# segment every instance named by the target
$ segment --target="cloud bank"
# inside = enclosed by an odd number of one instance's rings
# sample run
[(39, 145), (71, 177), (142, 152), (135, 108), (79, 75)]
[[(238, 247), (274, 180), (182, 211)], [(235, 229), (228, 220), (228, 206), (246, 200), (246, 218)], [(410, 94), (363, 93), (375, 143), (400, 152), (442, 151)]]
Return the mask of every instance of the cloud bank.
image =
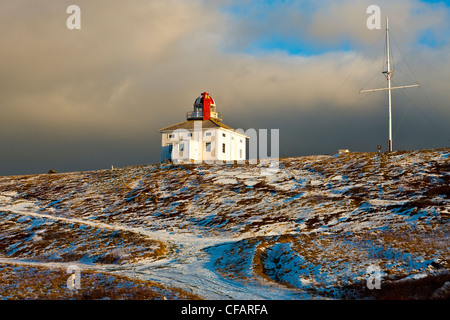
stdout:
[[(0, 3), (0, 51), (0, 174), (39, 173), (53, 168), (59, 171), (87, 170), (125, 165), (159, 162), (160, 141), (159, 128), (184, 120), (196, 97), (205, 90), (213, 96), (226, 124), (236, 128), (280, 128), (280, 154), (284, 156), (335, 152), (342, 147), (360, 151), (375, 151), (377, 144), (385, 145), (387, 138), (387, 99), (384, 93), (360, 95), (359, 89), (384, 86), (383, 69), (384, 31), (366, 29), (366, 8), (372, 1), (182, 1), (94, 1), (20, 0)], [(393, 54), (397, 72), (393, 80), (400, 85), (419, 81), (421, 89), (394, 93), (394, 149), (447, 147), (450, 134), (445, 126), (450, 116), (448, 105), (450, 94), (449, 8), (443, 4), (401, 0), (396, 2), (378, 1), (383, 17), (389, 15), (393, 47), (402, 50)], [(81, 30), (68, 30), (66, 8), (75, 2), (81, 9)]]

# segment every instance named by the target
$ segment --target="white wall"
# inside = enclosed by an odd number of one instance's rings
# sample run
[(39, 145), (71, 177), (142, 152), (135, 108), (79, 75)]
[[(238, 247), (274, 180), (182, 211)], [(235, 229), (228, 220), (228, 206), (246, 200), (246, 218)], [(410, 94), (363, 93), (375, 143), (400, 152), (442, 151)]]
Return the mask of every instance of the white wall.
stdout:
[[(170, 158), (168, 144), (173, 144), (172, 160), (175, 162), (179, 160), (186, 161), (196, 160), (200, 162), (203, 161), (209, 161), (220, 160), (225, 161), (242, 160), (246, 160), (246, 136), (240, 133), (222, 128), (195, 130), (190, 131), (183, 129), (176, 130), (172, 133), (163, 133), (161, 145), (161, 162)], [(179, 144), (184, 142), (184, 150), (182, 154), (179, 153)], [(206, 143), (211, 142), (211, 151), (206, 151)], [(225, 153), (223, 153), (223, 143), (225, 143)], [(240, 150), (242, 150), (242, 158), (240, 155)], [(169, 139), (169, 134), (174, 136)], [(188, 136), (191, 132), (191, 137)]]

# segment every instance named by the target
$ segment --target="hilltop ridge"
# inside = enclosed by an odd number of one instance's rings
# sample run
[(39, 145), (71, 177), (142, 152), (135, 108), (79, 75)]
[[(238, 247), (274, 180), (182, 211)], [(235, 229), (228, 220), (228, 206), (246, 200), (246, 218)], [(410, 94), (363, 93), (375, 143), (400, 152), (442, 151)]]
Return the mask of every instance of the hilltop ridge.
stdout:
[[(329, 156), (324, 155), (282, 158), (275, 174), (262, 174), (268, 163), (246, 164), (213, 164), (187, 165), (157, 164), (91, 171), (21, 176), (0, 177), (0, 266), (44, 267), (61, 268), (71, 263), (78, 263), (83, 268), (135, 280), (152, 282), (184, 292), (173, 297), (180, 300), (188, 293), (205, 299), (297, 299), (348, 298), (352, 299), (401, 297), (406, 298), (450, 298), (444, 283), (450, 280), (449, 224), (450, 212), (450, 149), (400, 151), (389, 153), (351, 153)], [(383, 290), (369, 290), (366, 285), (368, 267), (379, 268)], [(65, 283), (58, 283), (58, 290), (64, 291)]]

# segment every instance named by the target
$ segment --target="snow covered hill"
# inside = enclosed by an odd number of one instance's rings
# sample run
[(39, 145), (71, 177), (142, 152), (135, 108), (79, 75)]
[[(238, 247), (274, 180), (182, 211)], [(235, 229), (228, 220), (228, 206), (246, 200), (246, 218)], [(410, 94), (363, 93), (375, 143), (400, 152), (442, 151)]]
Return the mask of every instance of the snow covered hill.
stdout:
[[(309, 156), (280, 159), (279, 170), (271, 175), (261, 174), (267, 163), (249, 164), (180, 165), (162, 164), (137, 166), (95, 171), (0, 177), (0, 267), (3, 279), (12, 278), (19, 268), (28, 268), (28, 275), (42, 268), (60, 270), (76, 263), (84, 272), (98, 272), (104, 275), (165, 288), (164, 297), (175, 299), (198, 297), (209, 299), (312, 299), (335, 298), (341, 299), (390, 298), (449, 299), (450, 275), (449, 229), (450, 207), (450, 149), (382, 153), (352, 153), (330, 156)], [(53, 291), (64, 292), (66, 284), (58, 275), (45, 293), (28, 288), (20, 297), (44, 298)], [(0, 281), (0, 298), (12, 298), (10, 286), (20, 287), (20, 278), (6, 286), (4, 281)], [(381, 282), (381, 288), (370, 289), (368, 283)]]

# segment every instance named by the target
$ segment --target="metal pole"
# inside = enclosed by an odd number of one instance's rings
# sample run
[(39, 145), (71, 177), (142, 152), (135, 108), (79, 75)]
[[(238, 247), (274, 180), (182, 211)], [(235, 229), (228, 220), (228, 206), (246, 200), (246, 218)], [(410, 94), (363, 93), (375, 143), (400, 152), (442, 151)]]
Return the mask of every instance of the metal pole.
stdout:
[(392, 109), (391, 100), (391, 74), (390, 63), (389, 34), (388, 21), (388, 17), (386, 17), (386, 38), (387, 58), (387, 71), (388, 91), (389, 111), (389, 140), (388, 144), (390, 153), (392, 150), (392, 112), (391, 107)]

